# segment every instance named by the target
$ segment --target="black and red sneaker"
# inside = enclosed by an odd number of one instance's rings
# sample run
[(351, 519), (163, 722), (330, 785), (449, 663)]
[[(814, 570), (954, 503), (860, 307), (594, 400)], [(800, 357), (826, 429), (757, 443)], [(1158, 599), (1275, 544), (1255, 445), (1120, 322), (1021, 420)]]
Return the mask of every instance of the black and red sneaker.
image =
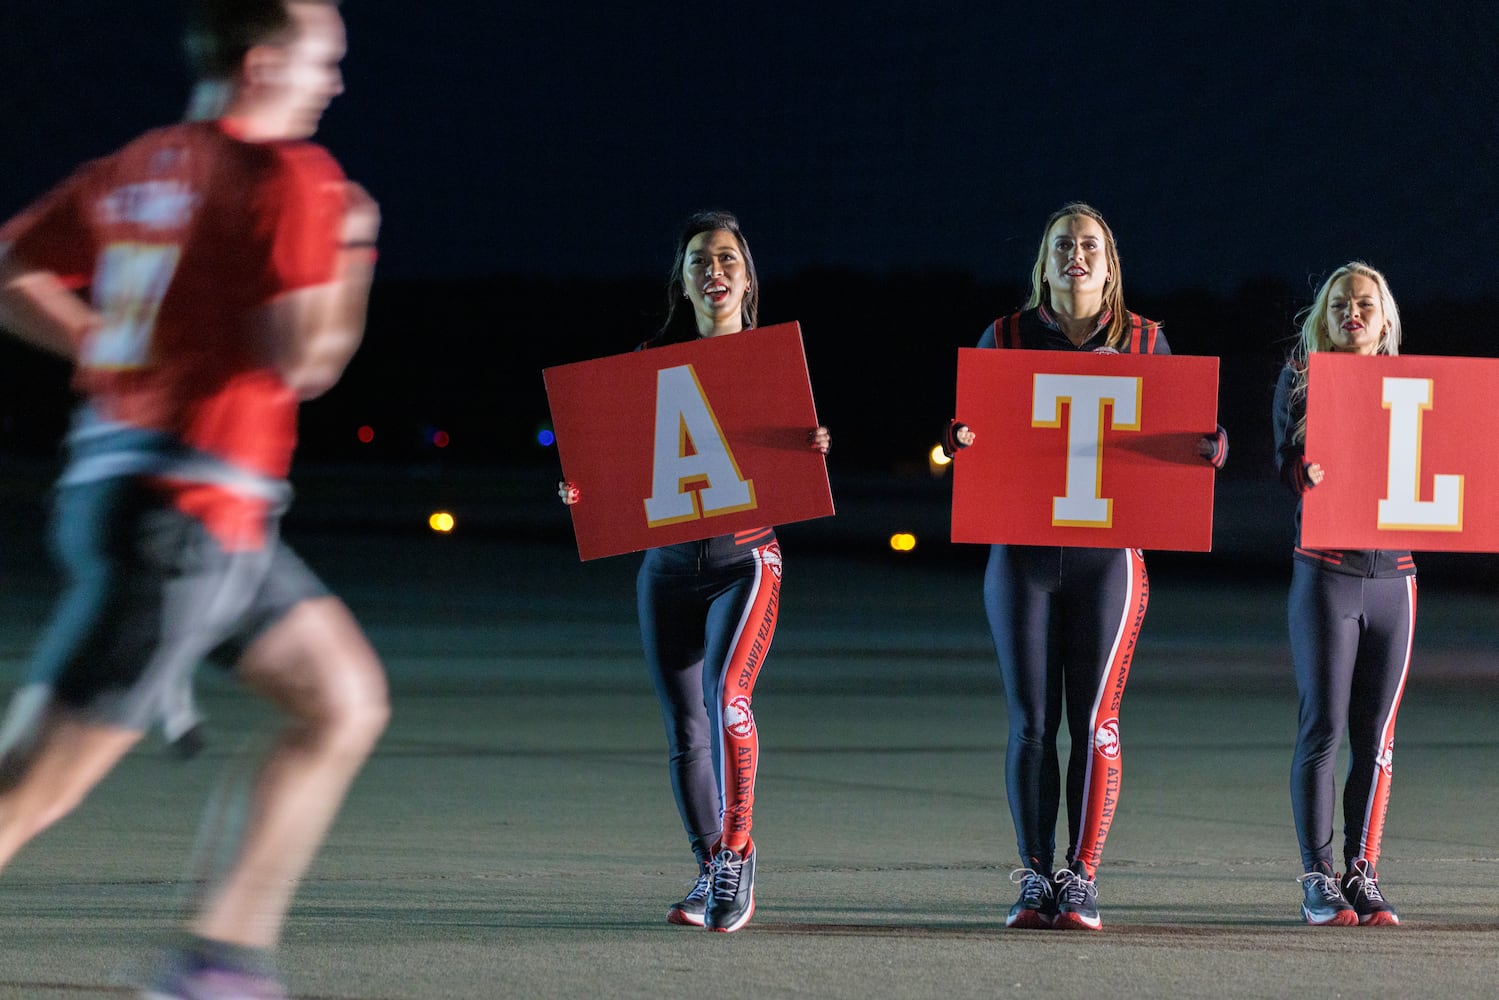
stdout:
[(1102, 925), (1097, 906), (1097, 889), (1095, 880), (1071, 869), (1062, 869), (1054, 875), (1057, 911), (1052, 927), (1061, 930), (1100, 930)]
[(674, 925), (700, 927), (704, 925), (707, 900), (709, 896), (711, 885), (708, 865), (700, 864), (699, 875), (691, 888), (684, 898), (673, 904), (668, 909), (667, 922)]
[(705, 913), (705, 928), (711, 931), (722, 932), (736, 932), (749, 921), (754, 911), (754, 883), (756, 863), (756, 848), (751, 842), (742, 854), (726, 847), (720, 847), (713, 857), (709, 874), (710, 888)]
[(1400, 924), (1399, 918), (1394, 908), (1384, 896), (1378, 884), (1376, 872), (1366, 859), (1358, 858), (1349, 862), (1349, 871), (1342, 876), (1340, 885), (1343, 895), (1357, 915), (1358, 924), (1366, 926), (1392, 926)]
[(1009, 910), (1006, 920), (1006, 927), (1022, 929), (1046, 929), (1052, 927), (1056, 913), (1054, 886), (1051, 876), (1027, 867), (1011, 871), (1010, 880), (1021, 886), (1019, 899)]
[(1354, 926), (1358, 924), (1358, 916), (1343, 894), (1340, 884), (1334, 875), (1320, 871), (1311, 871), (1297, 878), (1303, 889), (1302, 916), (1306, 923), (1316, 926)]

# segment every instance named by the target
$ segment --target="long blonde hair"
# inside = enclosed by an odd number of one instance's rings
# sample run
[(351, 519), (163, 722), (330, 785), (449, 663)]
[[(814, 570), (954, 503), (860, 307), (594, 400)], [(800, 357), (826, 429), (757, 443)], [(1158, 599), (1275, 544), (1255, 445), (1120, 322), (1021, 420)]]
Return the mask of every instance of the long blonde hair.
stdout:
[(1327, 310), (1332, 288), (1342, 279), (1351, 275), (1366, 277), (1375, 283), (1385, 321), (1375, 353), (1393, 356), (1398, 355), (1402, 332), (1398, 308), (1386, 278), (1381, 272), (1362, 261), (1352, 261), (1334, 270), (1321, 285), (1312, 304), (1297, 314), (1299, 334), (1288, 363), (1296, 374), (1291, 395), (1292, 412), (1300, 411), (1293, 433), (1293, 441), (1304, 442), (1306, 429), (1305, 397), (1307, 389), (1309, 358), (1312, 353), (1335, 350), (1327, 320)]
[(1043, 228), (1039, 247), (1031, 278), (1031, 292), (1025, 308), (1032, 309), (1042, 304), (1045, 293), (1045, 274), (1047, 260), (1050, 252), (1049, 238), (1052, 227), (1060, 220), (1076, 216), (1090, 218), (1098, 223), (1105, 237), (1105, 250), (1109, 274), (1103, 293), (1103, 305), (1110, 315), (1105, 342), (1110, 348), (1118, 348), (1125, 338), (1129, 328), (1128, 315), (1124, 307), (1122, 287), (1122, 275), (1116, 241), (1111, 229), (1098, 210), (1083, 202), (1071, 202), (1054, 212), (1047, 220)]

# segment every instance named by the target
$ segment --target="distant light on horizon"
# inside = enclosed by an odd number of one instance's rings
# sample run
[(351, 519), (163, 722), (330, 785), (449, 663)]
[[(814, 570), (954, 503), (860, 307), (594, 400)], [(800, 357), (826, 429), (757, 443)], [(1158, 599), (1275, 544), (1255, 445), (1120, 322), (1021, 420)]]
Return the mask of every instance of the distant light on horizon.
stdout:
[(889, 544), (892, 550), (898, 552), (909, 552), (915, 549), (917, 542), (915, 535), (908, 532), (897, 532), (890, 537)]
[(430, 515), (428, 521), (429, 526), (434, 532), (446, 534), (451, 532), (456, 525), (456, 521), (450, 513), (443, 511), (438, 511)]
[(449, 444), (451, 440), (450, 436), (445, 430), (434, 430), (431, 436), (431, 442), (435, 448), (446, 448)]
[(940, 443), (933, 446), (927, 455), (929, 475), (934, 479), (940, 479), (948, 475), (953, 462), (953, 458), (945, 453)]
[(357, 439), (364, 444), (369, 444), (374, 440), (375, 432), (372, 426), (368, 425), (361, 425), (357, 430)]

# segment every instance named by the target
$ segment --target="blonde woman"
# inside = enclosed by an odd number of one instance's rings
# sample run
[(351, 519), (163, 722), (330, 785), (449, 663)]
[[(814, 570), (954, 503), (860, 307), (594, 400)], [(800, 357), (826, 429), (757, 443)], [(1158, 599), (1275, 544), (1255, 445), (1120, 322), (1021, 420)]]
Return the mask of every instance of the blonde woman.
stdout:
[[(1009, 731), (1006, 759), (1006, 789), (1021, 861), (1011, 877), (1020, 887), (1020, 897), (1007, 913), (1007, 928), (1100, 930), (1095, 875), (1117, 803), (1122, 762), (1117, 702), (1103, 698), (1104, 691), (1122, 693), (1148, 601), (1148, 582), (1141, 550), (1005, 544), (991, 546), (983, 595), (1005, 690)], [(1161, 326), (1124, 308), (1119, 254), (1112, 231), (1096, 208), (1072, 202), (1051, 215), (1045, 224), (1032, 275), (1032, 292), (1024, 309), (995, 321), (982, 334), (977, 347), (1112, 353), (1170, 354)], [(1070, 838), (1064, 867), (1054, 868), (1055, 829), (1064, 788), (1056, 746), (1064, 705), (1072, 748), (1066, 771), (1065, 791)], [(1200, 455), (1220, 468), (1228, 452), (1222, 427), (1201, 439)], [(943, 443), (949, 454), (974, 443), (975, 430), (954, 419)]]
[[(1376, 869), (1390, 790), (1395, 720), (1409, 668), (1416, 607), (1415, 564), (1408, 551), (1312, 549), (1301, 544), (1301, 509), (1298, 501), (1288, 616), (1290, 641), (1299, 698), (1299, 724), (1290, 782), (1293, 813), (1302, 858), (1303, 918), (1309, 925), (1398, 925), (1399, 918), (1378, 884)], [(1354, 261), (1335, 270), (1322, 285), (1312, 306), (1302, 314), (1299, 342), (1278, 380), (1273, 407), (1277, 465), (1282, 482), (1300, 497), (1356, 458), (1348, 455), (1305, 455), (1308, 358), (1314, 352), (1331, 351), (1364, 355), (1398, 355), (1401, 333), (1398, 309), (1383, 274), (1365, 264)], [(1346, 729), (1350, 743), (1350, 762), (1343, 795), (1344, 836), (1341, 875), (1334, 871), (1335, 759)]]

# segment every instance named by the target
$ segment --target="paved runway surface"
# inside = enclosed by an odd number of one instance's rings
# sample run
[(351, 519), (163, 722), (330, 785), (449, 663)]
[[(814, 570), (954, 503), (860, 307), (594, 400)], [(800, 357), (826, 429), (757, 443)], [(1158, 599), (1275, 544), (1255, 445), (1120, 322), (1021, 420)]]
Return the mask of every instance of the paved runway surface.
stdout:
[[(763, 745), (755, 827), (760, 859), (756, 917), (742, 933), (721, 936), (665, 924), (665, 907), (684, 890), (692, 868), (667, 785), (660, 719), (641, 661), (633, 613), (633, 556), (580, 564), (566, 540), (544, 531), (531, 543), (463, 533), (451, 537), (304, 530), (297, 546), (349, 601), (387, 661), (396, 701), (393, 727), (361, 779), (293, 911), (283, 957), (299, 998), (669, 997), (1318, 996), (1486, 996), (1499, 975), (1499, 775), (1495, 770), (1499, 620), (1493, 595), (1424, 578), (1416, 662), (1399, 721), (1397, 771), (1380, 874), (1405, 923), (1394, 929), (1310, 929), (1297, 923), (1299, 867), (1286, 787), (1296, 708), (1283, 636), (1283, 580), (1187, 575), (1163, 558), (1123, 712), (1124, 788), (1099, 881), (1101, 934), (1004, 931), (1015, 842), (1003, 798), (1004, 713), (972, 560), (919, 562), (851, 545), (819, 550), (788, 537), (782, 625), (754, 702)], [(212, 742), (204, 756), (184, 764), (149, 741), (75, 814), (31, 845), (0, 879), (0, 997), (113, 997), (176, 920), (203, 801), (270, 716), (226, 679), (203, 678)], [(12, 500), (0, 568), (0, 678), (15, 679), (52, 596), (27, 507)]]

